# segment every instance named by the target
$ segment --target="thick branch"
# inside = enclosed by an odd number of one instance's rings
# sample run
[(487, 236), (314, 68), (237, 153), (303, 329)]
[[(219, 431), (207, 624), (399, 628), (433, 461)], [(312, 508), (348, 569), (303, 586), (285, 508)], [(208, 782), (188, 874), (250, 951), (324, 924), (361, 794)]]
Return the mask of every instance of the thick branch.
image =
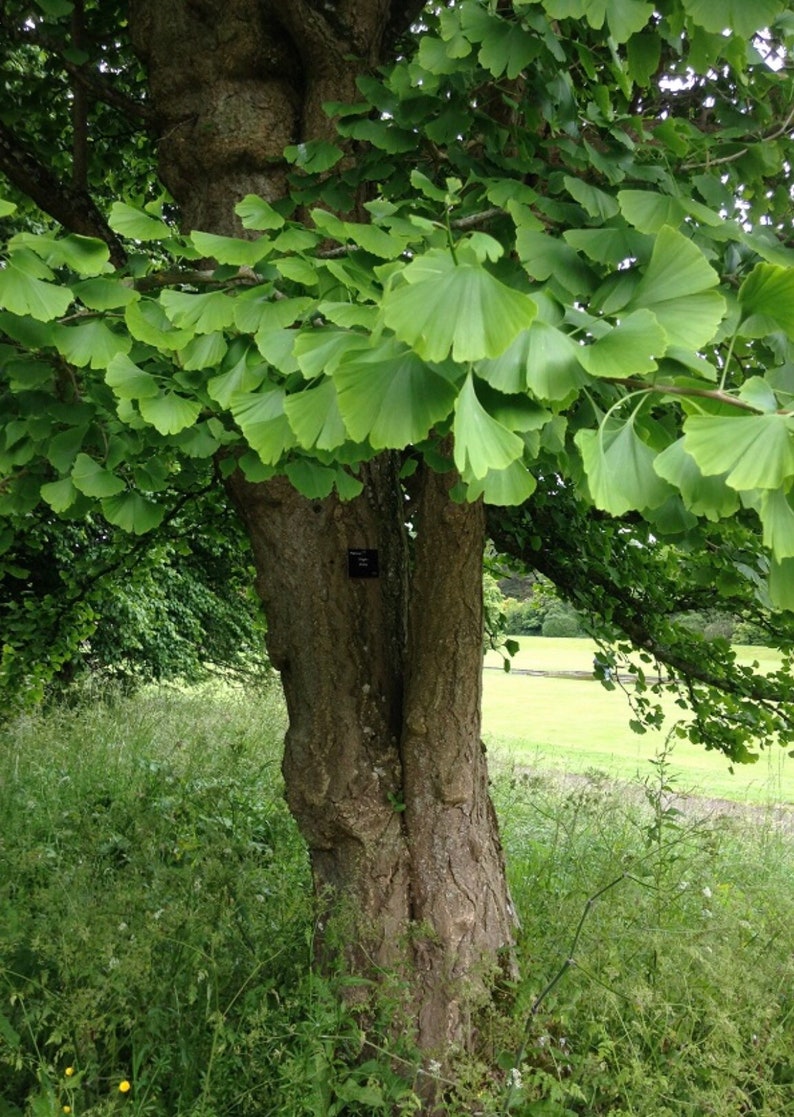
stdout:
[[(73, 95), (71, 111), (72, 119), (72, 151), (73, 155), (72, 188), (81, 192), (87, 192), (88, 178), (88, 97), (84, 86), (76, 82), (72, 91)], [(84, 50), (84, 12), (82, 0), (75, 0), (72, 16), (72, 43), (77, 50)]]
[(58, 179), (23, 146), (13, 132), (0, 121), (0, 170), (16, 188), (28, 197), (44, 212), (48, 214), (71, 232), (101, 239), (108, 245), (112, 262), (118, 267), (123, 266), (127, 254), (97, 206), (86, 192), (66, 185)]
[[(737, 668), (731, 657), (729, 662), (705, 653), (703, 641), (690, 641), (683, 630), (670, 640), (670, 616), (692, 606), (688, 584), (673, 580), (655, 561), (653, 553), (633, 547), (629, 556), (621, 556), (619, 540), (612, 536), (609, 544), (590, 537), (599, 531), (595, 519), (573, 511), (567, 517), (560, 506), (569, 504), (561, 492), (545, 507), (516, 510), (489, 509), (488, 531), (498, 550), (547, 576), (566, 599), (596, 615), (624, 634), (636, 647), (649, 653), (691, 688), (696, 683), (757, 706), (787, 725), (791, 722), (790, 694), (783, 691), (778, 680)], [(653, 565), (639, 590), (625, 563)], [(600, 547), (600, 559), (592, 557)]]

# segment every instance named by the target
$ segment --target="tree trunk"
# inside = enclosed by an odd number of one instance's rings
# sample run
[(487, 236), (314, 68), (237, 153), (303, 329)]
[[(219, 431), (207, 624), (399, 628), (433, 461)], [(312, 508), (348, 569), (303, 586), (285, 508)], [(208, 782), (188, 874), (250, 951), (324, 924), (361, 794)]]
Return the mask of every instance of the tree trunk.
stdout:
[[(252, 540), (260, 592), (268, 620), (268, 651), (283, 681), (289, 715), (283, 768), (289, 805), (308, 844), (320, 907), (318, 944), (322, 955), (343, 959), (350, 972), (371, 977), (385, 970), (411, 979), (412, 1006), (420, 1046), (435, 1053), (471, 1043), (470, 1011), (487, 994), (497, 966), (509, 961), (512, 919), (480, 732), (483, 510), (480, 505), (454, 505), (446, 495), (451, 478), (421, 470), (411, 535), (405, 528), (406, 503), (393, 461), (385, 454), (366, 466), (365, 492), (352, 502), (305, 500), (283, 479), (253, 485), (236, 472), (227, 483)], [(379, 577), (350, 576), (349, 551), (377, 551)]]
[[(353, 502), (305, 500), (282, 478), (255, 485), (236, 472), (226, 484), (252, 539), (258, 585), (268, 620), (268, 649), (283, 682), (290, 717), (283, 765), (289, 805), (308, 844), (319, 904), (319, 956), (341, 958), (352, 973), (373, 977), (390, 970), (410, 981), (410, 1008), (420, 1046), (443, 1057), (453, 1047), (471, 1044), (470, 1009), (486, 995), (497, 966), (510, 954), (512, 917), (480, 734), (483, 507), (455, 504), (447, 496), (454, 478), (420, 468), (408, 503), (393, 457), (385, 453), (363, 468), (364, 492)], [(236, 232), (233, 206), (249, 191), (273, 200), (285, 190), (282, 146), (328, 133), (319, 102), (352, 97), (356, 70), (377, 62), (386, 36), (400, 30), (421, 5), (412, 0), (342, 0), (336, 5), (238, 0), (222, 5), (206, 0), (132, 0), (131, 27), (136, 47), (148, 67), (153, 106), (161, 128), (161, 175), (182, 207), (186, 225), (218, 233)], [(350, 576), (349, 551), (377, 551), (379, 576)]]

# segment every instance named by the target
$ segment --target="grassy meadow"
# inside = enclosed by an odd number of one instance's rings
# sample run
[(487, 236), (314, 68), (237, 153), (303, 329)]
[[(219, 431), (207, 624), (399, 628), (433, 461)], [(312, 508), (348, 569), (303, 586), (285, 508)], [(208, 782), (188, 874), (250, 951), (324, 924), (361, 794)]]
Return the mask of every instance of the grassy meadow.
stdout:
[[(629, 726), (630, 710), (627, 696), (622, 689), (607, 690), (591, 673), (596, 644), (588, 639), (551, 639), (539, 637), (517, 637), (521, 648), (513, 660), (511, 673), (500, 670), (503, 660), (497, 653), (488, 653), (484, 675), (483, 730), (494, 765), (514, 764), (520, 768), (603, 775), (622, 780), (642, 779), (649, 771), (649, 763), (664, 746), (667, 730), (635, 734)], [(787, 756), (794, 742), (786, 748), (774, 743), (758, 750), (759, 761), (751, 765), (737, 765), (732, 773), (724, 756), (678, 740), (674, 743), (673, 760), (681, 791), (699, 796), (723, 798), (759, 805), (794, 802), (794, 760)], [(776, 664), (775, 653), (765, 648), (741, 648), (741, 661)], [(524, 674), (521, 670), (565, 672), (581, 671), (589, 674), (584, 679)], [(664, 702), (670, 725), (683, 715), (671, 694)]]
[[(496, 763), (493, 788), (519, 927), (515, 946), (520, 978), (500, 992), (496, 1008), (478, 1014), (479, 1054), (456, 1062), (446, 1077), (413, 1050), (409, 1030), (393, 1029), (399, 988), (366, 1017), (342, 1007), (343, 975), (322, 977), (312, 971), (313, 911), (306, 851), (285, 806), (279, 766), (284, 704), (276, 687), (259, 694), (228, 687), (146, 689), (135, 696), (97, 695), (88, 703), (24, 717), (0, 728), (0, 1117), (366, 1117), (420, 1113), (419, 1090), (427, 1075), (436, 1076), (448, 1117), (794, 1117), (794, 835), (770, 814), (681, 813), (666, 789), (691, 783), (678, 752), (651, 765), (613, 715), (624, 700), (595, 683), (486, 672), (486, 722)], [(634, 795), (602, 775), (622, 752)], [(559, 649), (552, 641), (543, 654), (593, 661), (587, 647)], [(565, 752), (568, 770), (592, 771), (577, 781), (561, 781), (553, 769)], [(571, 760), (583, 723), (592, 727), (584, 755)]]

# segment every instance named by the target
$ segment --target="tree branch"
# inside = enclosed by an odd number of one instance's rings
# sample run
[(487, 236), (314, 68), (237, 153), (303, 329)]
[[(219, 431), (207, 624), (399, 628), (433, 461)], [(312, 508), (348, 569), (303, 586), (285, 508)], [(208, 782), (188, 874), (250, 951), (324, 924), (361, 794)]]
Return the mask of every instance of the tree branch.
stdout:
[(53, 39), (41, 33), (38, 28), (26, 26), (24, 32), (0, 16), (0, 28), (9, 41), (21, 46), (36, 46), (50, 54), (70, 77), (95, 99), (118, 110), (129, 120), (143, 126), (149, 126), (153, 119), (153, 114), (147, 105), (121, 92), (97, 70), (91, 68), (90, 63), (76, 63), (65, 57), (62, 52), (62, 45)]
[[(739, 760), (748, 758), (744, 738), (751, 739), (754, 727), (764, 732), (790, 733), (794, 722), (794, 691), (779, 675), (770, 677), (739, 666), (730, 650), (695, 638), (673, 624), (671, 616), (694, 606), (685, 576), (673, 577), (649, 548), (632, 546), (631, 537), (601, 531), (596, 510), (585, 515), (563, 489), (545, 494), (538, 490), (542, 497), (519, 509), (488, 508), (488, 532), (498, 551), (547, 576), (567, 600), (622, 633), (635, 646), (668, 667), (686, 689), (701, 740)], [(726, 602), (726, 608), (738, 608), (735, 602)], [(763, 731), (755, 723), (764, 721)], [(706, 691), (696, 692), (697, 684)]]
[(101, 239), (109, 246), (111, 260), (116, 267), (122, 267), (126, 260), (125, 250), (99, 209), (86, 191), (69, 186), (58, 179), (23, 146), (16, 135), (0, 121), (0, 172), (6, 176), (11, 184), (28, 197), (45, 213), (51, 216), (70, 232)]

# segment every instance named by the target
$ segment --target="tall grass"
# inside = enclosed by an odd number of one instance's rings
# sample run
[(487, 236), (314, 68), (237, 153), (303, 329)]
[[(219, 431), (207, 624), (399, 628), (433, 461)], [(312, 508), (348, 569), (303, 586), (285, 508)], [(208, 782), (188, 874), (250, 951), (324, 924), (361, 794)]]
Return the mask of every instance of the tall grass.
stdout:
[[(283, 803), (278, 760), (284, 717), (279, 694), (204, 689), (151, 691), (21, 720), (0, 733), (0, 1117), (125, 1114), (137, 1117), (338, 1116), (416, 1112), (418, 1075), (432, 1070), (394, 1037), (386, 1003), (382, 1020), (365, 1020), (342, 1007), (338, 980), (311, 973), (312, 909), (306, 853)], [(480, 1020), (481, 1056), (461, 1062), (444, 1086), (447, 1113), (541, 1117), (647, 1117), (794, 1113), (794, 842), (772, 817), (701, 818), (678, 812), (675, 772), (662, 754), (631, 794), (595, 777), (574, 783), (509, 770), (496, 781), (495, 791), (520, 929), (517, 946), (522, 979), (499, 993), (498, 1007)]]

